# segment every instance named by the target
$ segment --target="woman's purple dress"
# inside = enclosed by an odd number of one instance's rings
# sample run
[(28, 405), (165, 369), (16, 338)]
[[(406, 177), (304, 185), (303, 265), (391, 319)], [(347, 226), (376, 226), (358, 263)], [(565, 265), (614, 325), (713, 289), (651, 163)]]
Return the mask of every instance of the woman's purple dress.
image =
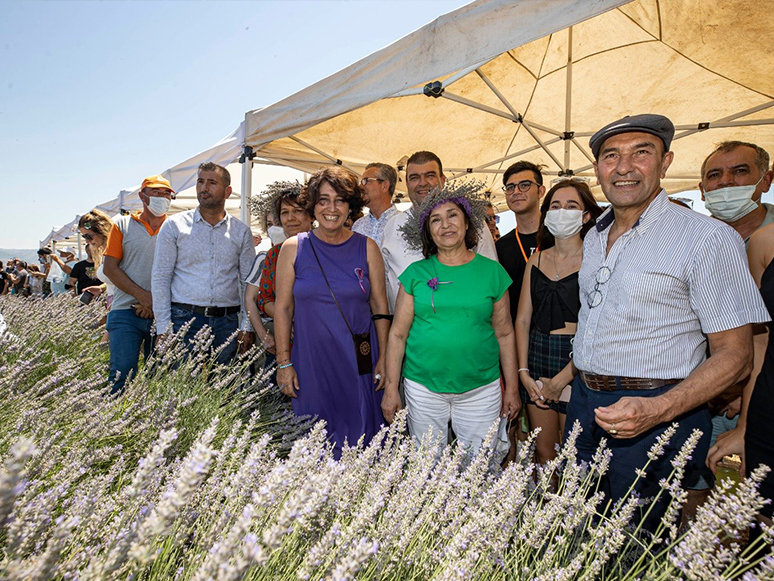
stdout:
[(292, 360), (300, 388), (292, 402), (296, 415), (312, 415), (326, 421), (329, 439), (336, 444), (334, 452), (338, 459), (344, 440), (353, 446), (363, 434), (368, 444), (384, 422), (380, 407), (382, 392), (375, 391), (372, 372), (359, 376), (353, 340), (328, 288), (310, 244), (313, 244), (334, 294), (353, 332), (357, 334), (370, 332), (372, 366), (377, 362), (378, 346), (370, 308), (370, 287), (367, 257), (367, 238), (357, 233), (341, 244), (330, 244), (322, 241), (311, 233), (299, 233), (295, 264), (294, 305), (294, 330)]

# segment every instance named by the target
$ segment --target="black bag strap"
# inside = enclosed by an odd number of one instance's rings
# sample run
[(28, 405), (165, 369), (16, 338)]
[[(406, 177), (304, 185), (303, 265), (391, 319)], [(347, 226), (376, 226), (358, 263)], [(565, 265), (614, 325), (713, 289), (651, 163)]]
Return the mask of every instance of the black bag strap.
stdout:
[(308, 237), (309, 243), (327, 286), (332, 297), (348, 329), (350, 333), (353, 337), (355, 336), (333, 292), (324, 270), (312, 242), (313, 235), (310, 231)]

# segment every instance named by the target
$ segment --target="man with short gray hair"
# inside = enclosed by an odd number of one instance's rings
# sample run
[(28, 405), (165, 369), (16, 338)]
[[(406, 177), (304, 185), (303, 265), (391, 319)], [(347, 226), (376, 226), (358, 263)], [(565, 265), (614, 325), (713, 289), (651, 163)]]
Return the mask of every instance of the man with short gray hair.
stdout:
[(367, 165), (360, 182), (365, 194), (365, 201), (370, 213), (358, 219), (352, 226), (353, 231), (373, 239), (379, 246), (382, 242), (385, 225), (394, 214), (398, 211), (392, 201), (398, 178), (396, 170), (391, 166), (383, 163), (375, 162)]
[(769, 154), (763, 149), (755, 144), (741, 141), (726, 141), (719, 144), (716, 148), (704, 161), (701, 168), (701, 181), (699, 185), (706, 207), (715, 218), (725, 222), (735, 229), (746, 242), (755, 231), (774, 222), (774, 205), (761, 203), (761, 195), (768, 190), (772, 182), (772, 172), (769, 168)]

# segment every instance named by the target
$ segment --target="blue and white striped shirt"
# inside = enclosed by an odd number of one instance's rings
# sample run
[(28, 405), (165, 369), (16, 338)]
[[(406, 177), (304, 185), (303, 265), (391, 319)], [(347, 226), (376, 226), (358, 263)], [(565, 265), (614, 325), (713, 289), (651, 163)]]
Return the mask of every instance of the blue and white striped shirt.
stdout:
[[(577, 368), (591, 374), (657, 379), (685, 379), (706, 357), (706, 334), (728, 330), (748, 324), (769, 321), (768, 313), (749, 271), (743, 242), (734, 229), (719, 221), (671, 203), (663, 189), (646, 209), (632, 229), (621, 236), (606, 255), (607, 239), (615, 216), (610, 207), (585, 236), (583, 261), (579, 276), (581, 307), (573, 348), (573, 359)], [(608, 282), (597, 283), (597, 272), (606, 265), (611, 272)], [(601, 302), (591, 309), (589, 302), (596, 289), (601, 293)]]
[(384, 234), (384, 230), (387, 223), (391, 217), (398, 213), (397, 207), (392, 205), (377, 218), (373, 214), (369, 213), (356, 220), (352, 227), (352, 231), (368, 237), (372, 239), (381, 247)]

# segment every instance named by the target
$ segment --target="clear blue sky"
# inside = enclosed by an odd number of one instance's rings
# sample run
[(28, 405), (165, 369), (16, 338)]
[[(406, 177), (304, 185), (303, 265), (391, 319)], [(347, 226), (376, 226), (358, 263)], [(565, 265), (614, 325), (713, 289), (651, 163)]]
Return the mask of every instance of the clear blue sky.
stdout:
[(145, 175), (160, 172), (215, 144), (238, 126), (247, 110), (269, 105), (379, 49), (441, 15), (466, 4), (465, 0), (340, 1), (136, 1), (132, 2), (4, 1), (0, 3), (0, 225), (0, 248), (35, 248), (54, 226), (60, 226), (96, 205), (117, 196), (120, 190), (138, 184)]

